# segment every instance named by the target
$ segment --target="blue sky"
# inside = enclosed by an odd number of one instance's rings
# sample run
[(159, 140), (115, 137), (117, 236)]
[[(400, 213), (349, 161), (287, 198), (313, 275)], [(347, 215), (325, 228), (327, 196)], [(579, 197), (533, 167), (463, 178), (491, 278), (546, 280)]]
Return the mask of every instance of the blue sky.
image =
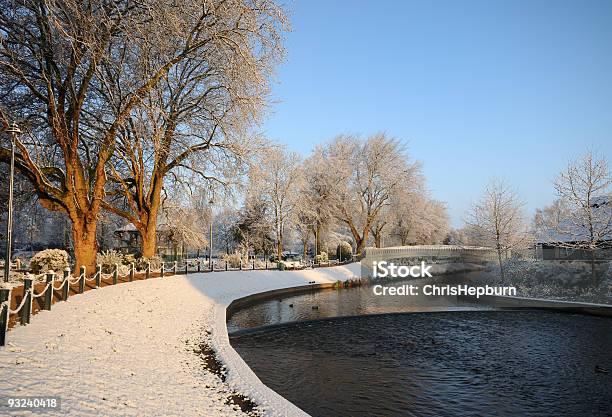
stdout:
[(407, 141), (413, 158), (422, 161), (429, 186), (434, 197), (447, 203), (454, 225), (459, 227), (466, 211), (491, 177), (503, 178), (517, 189), (530, 215), (535, 208), (548, 204), (555, 197), (551, 181), (569, 160), (590, 147), (612, 159), (612, 1), (604, 0), (424, 1), (304, 1), (289, 2), (293, 31), (287, 35), (287, 60), (278, 70), (273, 92), (275, 102), (262, 130), (269, 136), (306, 156), (316, 143), (324, 142), (341, 133), (369, 134), (380, 131)]

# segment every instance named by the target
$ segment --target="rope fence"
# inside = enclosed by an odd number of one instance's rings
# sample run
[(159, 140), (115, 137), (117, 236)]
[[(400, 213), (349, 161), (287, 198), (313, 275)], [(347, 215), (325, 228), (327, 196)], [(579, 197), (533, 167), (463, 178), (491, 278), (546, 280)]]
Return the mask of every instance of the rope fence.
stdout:
[[(85, 267), (81, 266), (78, 275), (73, 275), (69, 269), (64, 270), (60, 278), (53, 270), (41, 275), (28, 274), (23, 280), (23, 291), (21, 300), (14, 310), (10, 308), (13, 294), (17, 305), (17, 296), (12, 292), (20, 288), (0, 288), (0, 346), (5, 346), (10, 322), (14, 324), (18, 321), (22, 326), (30, 323), (31, 315), (40, 310), (50, 310), (54, 302), (54, 292), (59, 292), (61, 296), (55, 296), (60, 301), (67, 301), (71, 290), (78, 295), (85, 292), (87, 282), (92, 283), (87, 289), (95, 289), (105, 286), (118, 284), (120, 280), (130, 282), (134, 280), (138, 271), (138, 279), (149, 279), (156, 274), (161, 278), (172, 275), (207, 272), (219, 272), (223, 271), (284, 269), (280, 263), (269, 263), (266, 258), (264, 266), (257, 269), (255, 259), (244, 265), (241, 260), (237, 268), (232, 268), (227, 261), (209, 261), (207, 265), (203, 265), (201, 260), (183, 261), (179, 265), (177, 261), (169, 262), (161, 262), (160, 268), (152, 269), (149, 261), (144, 270), (137, 271), (134, 263), (128, 264), (128, 273), (119, 274), (120, 265), (115, 264), (112, 273), (102, 273), (103, 265), (97, 265), (95, 273), (88, 278)], [(44, 278), (44, 287), (40, 292), (35, 292), (34, 283), (39, 281)], [(39, 309), (33, 312), (33, 301), (42, 297), (42, 306), (38, 305)], [(15, 315), (18, 320), (10, 321)], [(308, 265), (312, 267), (322, 266), (324, 265)], [(71, 286), (78, 286), (78, 288), (71, 288)], [(56, 285), (57, 280), (60, 284)]]

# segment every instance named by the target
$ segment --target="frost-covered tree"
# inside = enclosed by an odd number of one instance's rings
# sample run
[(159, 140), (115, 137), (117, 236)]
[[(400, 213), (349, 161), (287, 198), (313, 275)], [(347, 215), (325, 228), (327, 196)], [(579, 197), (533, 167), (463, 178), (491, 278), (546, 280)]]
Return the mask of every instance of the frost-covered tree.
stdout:
[[(97, 248), (97, 223), (105, 196), (107, 183), (107, 164), (115, 151), (118, 134), (135, 110), (172, 69), (188, 58), (214, 51), (223, 59), (233, 49), (232, 59), (239, 60), (253, 51), (267, 51), (255, 39), (265, 39), (275, 43), (280, 39), (279, 27), (284, 21), (283, 13), (273, 1), (217, 0), (191, 0), (95, 1), (63, 0), (21, 1), (1, 0), (0, 5), (0, 113), (3, 125), (17, 120), (25, 134), (17, 143), (16, 166), (34, 186), (39, 200), (46, 208), (65, 213), (70, 218), (76, 263), (94, 271)], [(10, 152), (4, 145), (0, 150), (0, 161), (7, 162)]]
[(404, 143), (389, 137), (382, 132), (371, 136), (364, 140), (350, 135), (339, 136), (329, 143), (324, 154), (324, 162), (328, 168), (328, 173), (334, 187), (331, 194), (333, 211), (336, 218), (349, 229), (356, 244), (356, 253), (361, 253), (367, 243), (373, 224), (379, 217), (382, 211), (389, 203), (393, 193), (401, 187), (409, 188), (420, 181), (420, 165), (410, 161)]
[(600, 249), (608, 246), (612, 236), (612, 175), (605, 157), (596, 155), (592, 152), (588, 152), (578, 160), (570, 162), (554, 181), (554, 186), (560, 200), (559, 205), (563, 205), (563, 210), (553, 209), (558, 213), (558, 218), (554, 218), (550, 225), (556, 236), (549, 236), (549, 240), (564, 247), (586, 251), (590, 254), (592, 275), (595, 280), (595, 262), (596, 252)]
[(275, 147), (264, 154), (258, 164), (251, 169), (250, 176), (249, 193), (258, 195), (267, 207), (267, 214), (274, 229), (276, 248), (276, 254), (279, 259), (282, 257), (283, 243), (287, 228), (296, 219), (303, 179), (303, 171), (299, 155), (280, 147)]
[(488, 184), (479, 200), (473, 203), (466, 222), (474, 235), (472, 239), (482, 245), (494, 247), (498, 255), (498, 260), (502, 278), (505, 279), (503, 261), (509, 250), (525, 243), (528, 238), (528, 234), (522, 211), (523, 205), (516, 192), (504, 182), (494, 179)]

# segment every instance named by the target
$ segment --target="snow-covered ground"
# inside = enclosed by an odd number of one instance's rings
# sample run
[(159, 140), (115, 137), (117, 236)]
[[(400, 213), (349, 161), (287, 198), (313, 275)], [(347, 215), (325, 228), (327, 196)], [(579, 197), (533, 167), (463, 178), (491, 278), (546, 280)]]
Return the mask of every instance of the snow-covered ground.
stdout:
[[(93, 290), (54, 305), (52, 311), (44, 311), (33, 317), (30, 325), (14, 328), (8, 333), (8, 345), (0, 348), (0, 401), (8, 397), (31, 396), (61, 396), (61, 415), (88, 416), (229, 416), (244, 415), (236, 405), (227, 403), (228, 397), (237, 392), (254, 400), (261, 415), (278, 416), (297, 416), (306, 414), (264, 385), (230, 346), (225, 323), (225, 308), (232, 300), (248, 295), (274, 289), (342, 280), (359, 276), (359, 263), (351, 265), (300, 271), (259, 271), (221, 272), (151, 279)], [(205, 369), (203, 357), (195, 352), (203, 344), (213, 347), (227, 371), (225, 381)], [(30, 415), (22, 411), (18, 415)]]

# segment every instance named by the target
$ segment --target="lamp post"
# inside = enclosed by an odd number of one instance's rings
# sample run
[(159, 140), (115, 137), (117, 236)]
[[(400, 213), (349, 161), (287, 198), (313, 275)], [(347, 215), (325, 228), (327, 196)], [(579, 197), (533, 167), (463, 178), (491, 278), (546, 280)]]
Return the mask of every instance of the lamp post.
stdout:
[(209, 201), (210, 211), (210, 215), (209, 236), (209, 263), (212, 268), (212, 261), (213, 239), (213, 206), (214, 202), (211, 198)]
[(17, 134), (21, 133), (17, 123), (13, 122), (5, 131), (11, 135), (11, 154), (9, 184), (8, 209), (7, 220), (6, 252), (5, 257), (4, 281), (8, 283), (9, 279), (11, 260), (12, 234), (13, 191), (14, 175), (14, 163)]

